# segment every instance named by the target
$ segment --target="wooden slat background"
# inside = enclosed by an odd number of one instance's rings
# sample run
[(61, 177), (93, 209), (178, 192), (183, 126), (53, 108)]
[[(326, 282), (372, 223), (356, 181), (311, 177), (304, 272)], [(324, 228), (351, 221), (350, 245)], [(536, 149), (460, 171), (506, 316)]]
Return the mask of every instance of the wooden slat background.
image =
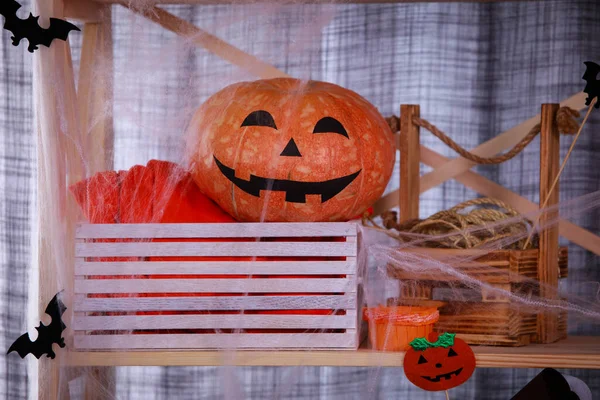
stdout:
[(238, 314), (172, 315), (160, 315), (132, 316), (128, 315), (118, 316), (75, 316), (73, 323), (75, 330), (123, 330), (146, 329), (151, 326), (155, 329), (281, 329), (347, 329), (355, 328), (357, 314), (356, 310), (348, 310), (345, 315), (272, 315)]
[(78, 294), (139, 293), (287, 293), (335, 293), (344, 292), (348, 293), (356, 291), (356, 282), (354, 278), (297, 278), (261, 279), (239, 278), (233, 279), (227, 278), (225, 279), (98, 279), (75, 280), (74, 292)]
[(145, 274), (158, 275), (269, 275), (329, 275), (352, 274), (356, 273), (356, 262), (353, 257), (351, 260), (341, 261), (218, 261), (199, 262), (195, 261), (163, 262), (159, 261), (155, 262), (136, 261), (126, 262), (85, 262), (80, 260), (75, 263), (75, 276), (94, 275), (104, 275), (121, 276)]
[(159, 257), (163, 256), (192, 257), (249, 257), (254, 256), (317, 257), (356, 256), (356, 243), (338, 242), (196, 242), (131, 242), (125, 243), (121, 242), (109, 243), (76, 243), (76, 257)]
[(285, 237), (334, 237), (357, 236), (356, 223), (340, 222), (333, 222), (329, 223), (197, 223), (163, 224), (79, 224), (76, 231), (76, 239), (123, 238), (202, 238)]
[(154, 298), (146, 297), (102, 298), (84, 298), (74, 303), (74, 312), (109, 312), (113, 311), (124, 312), (151, 311), (188, 311), (211, 310), (291, 310), (314, 309), (356, 309), (356, 294), (346, 294), (344, 295), (300, 296), (223, 296), (191, 297), (158, 297)]

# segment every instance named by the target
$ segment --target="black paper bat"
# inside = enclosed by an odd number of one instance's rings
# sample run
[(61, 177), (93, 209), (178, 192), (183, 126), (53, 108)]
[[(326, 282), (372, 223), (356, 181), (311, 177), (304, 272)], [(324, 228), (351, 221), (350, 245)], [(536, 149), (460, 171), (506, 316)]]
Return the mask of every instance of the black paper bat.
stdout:
[(513, 400), (529, 400), (533, 399), (540, 400), (580, 400), (580, 397), (576, 393), (572, 391), (568, 382), (561, 373), (554, 369), (550, 368), (545, 368), (519, 392), (510, 399)]
[(50, 302), (44, 312), (51, 316), (52, 320), (48, 326), (44, 325), (40, 320), (40, 324), (36, 329), (38, 332), (38, 338), (32, 342), (29, 337), (28, 332), (22, 335), (12, 344), (7, 353), (15, 351), (23, 358), (28, 354), (32, 354), (39, 359), (43, 354), (47, 354), (47, 357), (54, 359), (56, 355), (52, 349), (52, 344), (57, 343), (61, 348), (65, 348), (65, 343), (62, 337), (62, 333), (66, 326), (60, 318), (67, 308), (58, 297), (60, 293), (57, 293)]
[[(593, 99), (594, 98), (600, 96), (600, 81), (597, 76), (600, 71), (600, 65), (590, 61), (584, 62), (586, 66), (586, 70), (582, 78), (584, 81), (585, 79), (587, 83), (583, 91), (588, 94), (585, 104), (589, 106)], [(596, 108), (600, 108), (600, 98), (598, 98), (595, 105)]]
[(0, 14), (5, 17), (4, 29), (10, 31), (14, 34), (11, 38), (14, 46), (18, 46), (22, 39), (27, 39), (29, 42), (28, 50), (32, 53), (38, 48), (37, 45), (42, 45), (49, 47), (51, 43), (54, 39), (66, 40), (70, 31), (73, 30), (81, 31), (78, 27), (64, 20), (54, 18), (50, 18), (50, 25), (48, 29), (41, 28), (38, 22), (39, 17), (35, 17), (30, 13), (28, 18), (24, 20), (19, 18), (16, 13), (21, 6), (16, 0), (0, 0)]

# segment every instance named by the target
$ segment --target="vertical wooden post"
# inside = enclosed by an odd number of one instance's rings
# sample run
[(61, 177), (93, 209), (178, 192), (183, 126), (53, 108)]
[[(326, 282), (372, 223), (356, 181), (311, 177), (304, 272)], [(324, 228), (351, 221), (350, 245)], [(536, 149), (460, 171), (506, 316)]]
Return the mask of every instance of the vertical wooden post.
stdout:
[[(82, 128), (82, 134), (85, 145), (85, 157), (90, 175), (99, 172), (113, 169), (114, 132), (112, 115), (113, 111), (113, 60), (112, 37), (112, 18), (110, 6), (105, 6), (100, 9), (100, 18), (95, 21), (86, 23), (82, 29), (83, 36), (78, 87), (78, 102), (80, 106), (80, 124)], [(93, 367), (86, 370), (84, 396), (84, 400), (100, 400), (114, 397), (116, 389), (115, 384), (116, 372), (114, 367)]]
[[(547, 208), (555, 207), (559, 201), (559, 185), (555, 187), (552, 193), (548, 193), (551, 186), (558, 173), (560, 162), (560, 138), (556, 120), (559, 104), (543, 104), (541, 110), (540, 164), (540, 207), (545, 201)], [(538, 266), (538, 277), (540, 284), (540, 296), (547, 301), (557, 301), (558, 277), (559, 235), (558, 230), (558, 210), (554, 209), (550, 211), (543, 211), (539, 223), (540, 231)], [(558, 312), (547, 311), (537, 315), (537, 326), (538, 342), (543, 343), (554, 342), (560, 338)]]
[[(85, 133), (100, 126), (103, 131), (112, 132), (112, 121), (102, 120), (90, 129), (90, 119), (101, 102), (112, 93), (109, 85), (99, 82), (86, 68), (91, 65), (89, 52), (83, 56), (83, 74), (89, 86), (84, 88), (81, 81), (79, 86), (84, 102), (84, 113), (80, 114), (80, 105), (77, 97), (69, 42), (55, 40), (49, 48), (41, 47), (34, 53), (34, 77), (33, 82), (34, 106), (37, 134), (38, 166), (38, 221), (39, 233), (37, 258), (39, 267), (39, 308), (41, 316), (49, 300), (59, 291), (64, 290), (62, 299), (68, 308), (63, 317), (67, 328), (63, 334), (67, 347), (58, 350), (56, 359), (51, 360), (44, 357), (39, 360), (38, 371), (37, 397), (44, 400), (69, 399), (68, 381), (75, 377), (72, 370), (65, 367), (65, 361), (68, 356), (68, 349), (72, 347), (72, 331), (71, 326), (73, 286), (74, 248), (74, 234), (78, 208), (68, 190), (68, 186), (84, 178), (86, 174), (83, 159), (90, 154), (88, 138)], [(97, 8), (91, 3), (75, 2), (71, 0), (36, 0), (34, 14), (65, 19), (67, 11), (91, 20), (95, 20)], [(112, 62), (112, 42), (108, 41), (110, 30), (110, 13), (99, 28), (94, 36), (100, 45), (94, 51), (104, 51), (111, 55), (108, 59)], [(98, 168), (109, 159), (103, 154), (100, 158), (92, 160), (92, 168)], [(84, 29), (84, 42), (89, 43), (91, 29)], [(97, 391), (96, 397), (111, 398), (110, 393)], [(101, 84), (105, 85), (102, 91), (94, 89)], [(95, 105), (90, 114), (88, 107), (91, 103)], [(108, 82), (112, 85), (112, 70)], [(103, 132), (101, 137), (105, 138), (107, 134)], [(80, 34), (72, 31), (71, 35)]]
[(86, 23), (82, 29), (83, 36), (77, 98), (80, 108), (80, 124), (85, 138), (86, 152), (85, 156), (89, 174), (113, 169), (113, 159), (114, 137), (112, 116), (113, 78), (113, 60), (111, 20), (110, 8), (106, 7), (101, 22)]
[[(76, 216), (72, 211), (75, 205), (68, 195), (68, 181), (80, 179), (85, 175), (78, 148), (81, 144), (78, 125), (76, 96), (72, 60), (68, 41), (55, 40), (49, 48), (42, 46), (33, 54), (33, 96), (38, 159), (37, 180), (37, 208), (38, 242), (37, 253), (39, 296), (39, 315), (43, 315), (48, 302), (58, 291), (63, 291), (61, 299), (68, 308), (62, 318), (67, 327), (63, 334), (67, 347), (56, 351), (56, 359), (42, 357), (38, 362), (37, 398), (47, 400), (68, 399), (69, 368), (64, 367), (67, 353), (72, 341), (71, 318), (73, 286), (74, 246), (73, 240)], [(47, 26), (47, 16), (62, 19), (65, 15), (65, 5), (63, 0), (35, 0), (33, 14), (42, 16), (42, 25)]]
[(419, 196), (420, 192), (419, 188), (420, 176), (420, 138), (419, 127), (412, 122), (413, 116), (420, 117), (420, 107), (417, 105), (401, 105), (400, 116), (400, 204), (399, 221), (404, 222), (413, 219), (419, 218)]

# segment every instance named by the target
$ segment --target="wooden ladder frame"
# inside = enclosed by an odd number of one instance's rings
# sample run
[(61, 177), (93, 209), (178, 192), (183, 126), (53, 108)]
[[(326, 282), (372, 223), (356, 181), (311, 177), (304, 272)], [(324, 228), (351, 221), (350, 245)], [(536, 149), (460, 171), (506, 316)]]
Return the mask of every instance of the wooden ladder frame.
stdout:
[[(113, 69), (111, 4), (127, 4), (118, 0), (34, 0), (34, 14), (59, 18), (69, 18), (83, 22), (83, 42), (78, 83), (75, 82), (70, 48), (68, 42), (54, 41), (49, 49), (43, 47), (34, 54), (34, 97), (38, 151), (38, 197), (44, 200), (45, 208), (39, 212), (39, 243), (38, 254), (39, 276), (39, 310), (42, 315), (48, 300), (61, 289), (72, 294), (73, 282), (67, 279), (58, 283), (57, 272), (62, 270), (68, 278), (73, 276), (75, 226), (79, 216), (70, 210), (76, 210), (77, 206), (68, 194), (67, 186), (84, 178), (87, 173), (112, 169), (113, 137), (112, 112), (106, 113), (106, 106), (112, 106), (112, 80), (99, 81), (95, 73), (100, 62), (104, 71)], [(480, 193), (506, 201), (521, 212), (535, 211), (536, 205), (470, 171), (473, 164), (461, 158), (451, 160), (415, 142), (415, 131), (406, 150), (414, 153), (414, 148), (420, 147), (420, 161), (436, 169), (421, 177), (415, 176), (412, 169), (407, 185), (413, 188), (403, 207), (414, 214), (415, 206), (412, 202), (417, 192), (421, 192), (454, 178)], [(152, 12), (143, 16), (261, 78), (289, 76), (270, 65), (156, 6)], [(67, 362), (60, 361), (69, 355), (59, 351), (55, 360), (43, 358), (39, 361), (39, 399), (68, 398), (67, 379), (71, 374)], [(541, 120), (538, 115), (479, 146), (475, 151), (479, 156), (490, 156), (501, 152), (520, 140), (534, 124)], [(114, 390), (114, 369), (93, 367), (89, 369), (85, 389), (85, 399), (103, 399)], [(595, 253), (600, 255), (600, 238), (568, 221), (560, 221), (558, 232), (570, 240)], [(377, 213), (398, 205), (400, 197), (397, 191), (380, 199), (375, 208)], [(579, 110), (584, 109), (585, 93), (578, 93), (560, 104)], [(214, 4), (220, 2), (212, 0), (164, 0), (170, 4)], [(549, 165), (555, 165), (555, 141), (547, 149)], [(53, 243), (63, 244), (61, 261), (57, 260)], [(544, 240), (548, 243), (556, 243), (556, 230)], [(414, 156), (402, 162), (414, 167)], [(57, 86), (65, 88), (65, 92), (58, 94), (53, 90)], [(355, 0), (355, 3), (381, 2), (376, 0)], [(56, 233), (52, 240), (45, 240), (49, 231)], [(46, 182), (59, 182), (58, 186), (50, 187)], [(82, 159), (91, 161), (85, 170)], [(545, 278), (550, 281), (556, 278), (550, 274)], [(108, 115), (99, 120), (91, 117)], [(70, 300), (65, 298), (66, 306), (70, 307)], [(332, 2), (348, 2), (344, 0), (328, 0)], [(64, 227), (63, 231), (57, 231), (56, 226)], [(64, 108), (57, 108), (56, 104), (64, 104)], [(236, 3), (229, 0), (219, 3)], [(61, 375), (60, 368), (66, 369)]]
[[(560, 104), (542, 104), (541, 108), (540, 157), (540, 208), (545, 202), (550, 211), (542, 212), (538, 225), (545, 228), (540, 231), (539, 246), (538, 269), (537, 273), (540, 284), (540, 297), (552, 300), (558, 291), (559, 269), (559, 228), (557, 224), (547, 226), (550, 221), (558, 220), (559, 187), (558, 183), (551, 194), (548, 193), (558, 173), (560, 166), (560, 135), (556, 118)], [(400, 187), (405, 189), (399, 192), (399, 221), (404, 222), (419, 218), (419, 201), (420, 165), (421, 161), (420, 148), (420, 127), (413, 122), (413, 117), (419, 117), (421, 108), (417, 105), (401, 105), (400, 114), (400, 127), (401, 131), (399, 140), (400, 160)], [(559, 328), (559, 317), (557, 313), (548, 312), (538, 314), (538, 335), (540, 343), (551, 343), (559, 339), (561, 335)]]

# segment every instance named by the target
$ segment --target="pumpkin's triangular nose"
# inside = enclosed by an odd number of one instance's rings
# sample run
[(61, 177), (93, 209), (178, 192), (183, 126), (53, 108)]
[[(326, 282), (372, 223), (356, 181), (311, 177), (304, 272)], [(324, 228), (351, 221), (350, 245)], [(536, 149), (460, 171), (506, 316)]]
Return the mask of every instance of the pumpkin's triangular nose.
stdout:
[(281, 152), (280, 156), (298, 157), (302, 157), (297, 146), (292, 138), (287, 144), (283, 151)]

